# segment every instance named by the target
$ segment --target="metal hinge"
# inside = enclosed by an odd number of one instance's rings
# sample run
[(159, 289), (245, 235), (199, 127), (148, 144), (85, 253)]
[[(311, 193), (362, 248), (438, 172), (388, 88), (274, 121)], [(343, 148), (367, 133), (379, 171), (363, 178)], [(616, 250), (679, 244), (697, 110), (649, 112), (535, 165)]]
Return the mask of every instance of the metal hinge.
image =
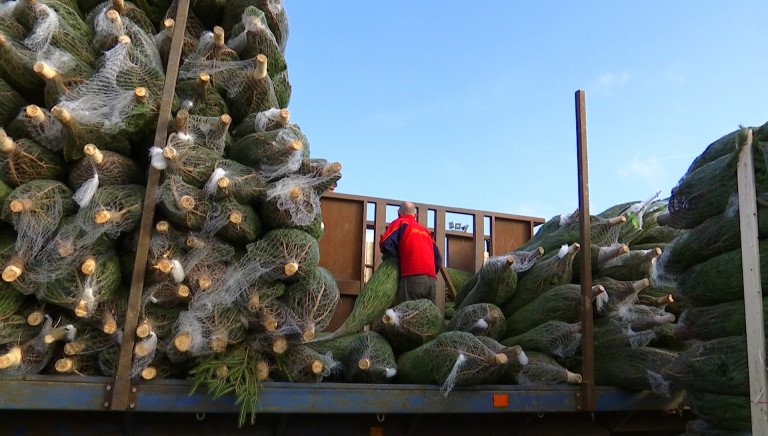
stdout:
[[(114, 384), (106, 384), (104, 387), (104, 394), (103, 401), (101, 405), (103, 409), (110, 409), (112, 405), (112, 402), (114, 390)], [(129, 386), (128, 401), (128, 408), (132, 410), (136, 409), (139, 391), (139, 387), (134, 385)]]

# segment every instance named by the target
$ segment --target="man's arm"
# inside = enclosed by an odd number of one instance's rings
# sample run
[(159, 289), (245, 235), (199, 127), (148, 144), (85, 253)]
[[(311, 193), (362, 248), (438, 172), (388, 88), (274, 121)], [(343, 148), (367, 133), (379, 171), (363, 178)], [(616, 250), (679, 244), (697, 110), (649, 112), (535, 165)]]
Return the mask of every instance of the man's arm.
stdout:
[(394, 222), (381, 237), (380, 244), (380, 250), (383, 255), (391, 255), (389, 254), (397, 255), (398, 245), (401, 236), (408, 224), (402, 223), (394, 223)]
[(434, 243), (433, 246), (435, 265), (435, 275), (439, 274), (442, 263), (443, 262), (442, 257), (436, 243)]

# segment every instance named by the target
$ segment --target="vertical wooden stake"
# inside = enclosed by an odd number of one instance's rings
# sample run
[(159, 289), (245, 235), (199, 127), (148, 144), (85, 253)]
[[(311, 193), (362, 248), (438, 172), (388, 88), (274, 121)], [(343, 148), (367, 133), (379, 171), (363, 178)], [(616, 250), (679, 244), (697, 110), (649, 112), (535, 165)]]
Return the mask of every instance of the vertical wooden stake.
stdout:
[(768, 414), (766, 365), (765, 356), (765, 341), (763, 307), (761, 280), (755, 184), (752, 139), (752, 129), (742, 130), (744, 135), (738, 135), (737, 139), (746, 136), (746, 141), (740, 153), (737, 174), (738, 184), (740, 230), (742, 257), (743, 285), (749, 374), (752, 429), (754, 435), (768, 435)]
[[(114, 410), (127, 410), (136, 404), (129, 405), (130, 387), (130, 378), (136, 327), (137, 327), (152, 226), (157, 198), (157, 191), (160, 175), (160, 171), (150, 166), (146, 189), (134, 266), (123, 334), (123, 338), (110, 408)], [(154, 145), (162, 149), (165, 145), (178, 72), (189, 7), (189, 0), (179, 0), (174, 30), (155, 135)]]
[(581, 258), (580, 269), (582, 300), (582, 381), (580, 395), (580, 400), (577, 404), (577, 409), (583, 411), (594, 411), (596, 407), (596, 400), (594, 378), (593, 316), (592, 311), (592, 285), (590, 251), (590, 219), (586, 124), (585, 93), (582, 89), (575, 93), (577, 132), (577, 149), (578, 183), (579, 206)]

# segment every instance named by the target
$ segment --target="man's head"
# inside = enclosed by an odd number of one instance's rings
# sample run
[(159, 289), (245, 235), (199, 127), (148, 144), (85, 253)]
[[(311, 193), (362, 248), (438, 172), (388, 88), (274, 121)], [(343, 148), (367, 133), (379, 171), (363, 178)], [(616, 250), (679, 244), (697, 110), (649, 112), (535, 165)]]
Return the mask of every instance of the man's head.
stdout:
[(403, 201), (405, 202), (402, 202), (398, 211), (398, 216), (402, 216), (409, 215), (416, 216), (416, 208), (414, 204), (412, 202), (408, 201)]

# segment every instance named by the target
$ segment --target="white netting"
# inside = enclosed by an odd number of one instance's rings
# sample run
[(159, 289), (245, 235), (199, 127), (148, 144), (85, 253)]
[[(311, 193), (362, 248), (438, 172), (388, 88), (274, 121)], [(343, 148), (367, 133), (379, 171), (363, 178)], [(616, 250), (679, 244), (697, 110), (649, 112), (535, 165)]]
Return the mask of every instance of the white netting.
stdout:
[(45, 315), (45, 320), (39, 334), (31, 340), (13, 347), (4, 355), (0, 357), (0, 363), (3, 367), (0, 371), (2, 373), (13, 375), (30, 374), (37, 374), (47, 365), (50, 360), (52, 353), (54, 347), (50, 347), (44, 340), (45, 335), (49, 333), (52, 329), (52, 320), (49, 315)]
[(89, 204), (99, 186), (99, 179), (98, 174), (94, 167), (94, 173), (93, 177), (89, 179), (81, 185), (73, 195), (73, 199), (81, 208)]
[(440, 391), (443, 395), (443, 396), (447, 396), (453, 389), (457, 381), (460, 372), (462, 368), (467, 361), (466, 355), (460, 353), (457, 357), (455, 362), (444, 382), (441, 386)]
[(91, 242), (104, 235), (114, 239), (122, 233), (134, 229), (140, 221), (144, 195), (144, 187), (139, 185), (110, 185), (97, 188), (92, 200), (88, 204), (81, 206), (76, 216), (77, 221), (84, 233), (83, 238), (85, 243)]
[(339, 290), (334, 278), (329, 271), (321, 267), (316, 267), (308, 274), (301, 277), (297, 282), (290, 285), (286, 290), (285, 300), (287, 305), (296, 316), (299, 326), (303, 328), (305, 342), (314, 339), (315, 335), (324, 329), (329, 325), (336, 310), (340, 295)]
[(279, 37), (276, 36), (281, 51), (285, 50), (289, 34), (289, 24), (284, 6), (282, 0), (267, 0), (267, 9), (270, 14), (275, 17), (277, 27), (272, 30), (273, 34), (279, 30)]
[(228, 131), (231, 124), (231, 119), (228, 115), (222, 116), (204, 116), (191, 114), (187, 114), (187, 120), (180, 130), (177, 130), (177, 134), (184, 134), (195, 144), (211, 149), (223, 155), (227, 140)]
[[(164, 72), (158, 52), (150, 37), (128, 20), (124, 19), (125, 31), (131, 39), (123, 39), (112, 48), (105, 52), (99, 69), (91, 78), (63, 97), (59, 105), (69, 111), (79, 123), (97, 125), (105, 129), (122, 127), (125, 120), (139, 103), (134, 94), (135, 88), (140, 86), (146, 88), (148, 100), (159, 100), (163, 82)], [(97, 18), (95, 23), (98, 27), (103, 24), (103, 20)], [(132, 27), (136, 31), (129, 31)]]
[[(317, 183), (317, 179), (312, 176), (297, 175), (281, 179), (271, 185), (266, 193), (266, 200), (275, 202), (276, 207), (290, 217), (290, 222), (295, 226), (306, 226), (311, 224), (320, 211), (320, 197), (310, 188)], [(295, 193), (299, 193), (298, 197)]]
[(215, 169), (211, 176), (204, 186), (203, 188), (206, 193), (210, 195), (214, 195), (219, 189), (219, 181), (228, 174), (224, 168), (219, 167)]
[(248, 43), (247, 32), (258, 32), (270, 36), (272, 40), (277, 46), (277, 42), (274, 36), (269, 29), (266, 19), (263, 12), (257, 10), (259, 14), (255, 15), (251, 15), (246, 12), (242, 14), (241, 22), (243, 26), (242, 31), (238, 34), (233, 36), (226, 44), (229, 48), (239, 53), (243, 51)]
[[(47, 244), (57, 229), (61, 220), (65, 213), (65, 201), (70, 201), (61, 196), (68, 194), (68, 189), (59, 183), (51, 181), (34, 181), (20, 186), (9, 197), (10, 207), (12, 211), (15, 204), (12, 200), (16, 200), (24, 207), (10, 214), (9, 220), (13, 225), (17, 233), (15, 247), (18, 254), (28, 259), (32, 259), (40, 253)], [(31, 202), (27, 206), (25, 202)]]
[(595, 307), (598, 313), (604, 313), (605, 307), (608, 304), (610, 297), (608, 293), (603, 290), (605, 289), (601, 287), (602, 291), (598, 293), (595, 297)]
[[(287, 124), (287, 120), (284, 120), (286, 111), (285, 109), (271, 108), (264, 111), (261, 111), (246, 118), (238, 127), (238, 130), (242, 128), (254, 133), (264, 132), (271, 128), (285, 127)], [(248, 123), (247, 127), (242, 123)]]
[[(212, 353), (213, 351), (210, 347), (209, 340), (214, 332), (204, 324), (201, 317), (196, 313), (191, 311), (182, 311), (179, 316), (173, 330), (182, 334), (188, 335), (190, 342), (185, 348), (180, 350), (188, 353), (193, 356), (204, 356)], [(175, 344), (176, 348), (180, 345)]]
[(94, 38), (94, 45), (99, 45), (106, 41), (111, 41), (116, 39), (123, 35), (127, 35), (131, 40), (137, 52), (145, 56), (144, 62), (158, 71), (163, 72), (163, 63), (154, 41), (154, 35), (147, 34), (144, 30), (130, 19), (124, 16), (119, 15), (113, 15), (114, 13), (110, 2), (104, 2), (89, 13), (88, 21), (93, 20)]
[(163, 156), (163, 149), (156, 146), (154, 146), (149, 149), (150, 163), (152, 167), (158, 170), (164, 170), (168, 164), (167, 160)]
[(665, 270), (665, 265), (669, 256), (668, 254), (673, 252), (670, 250), (664, 250), (662, 253), (651, 266), (649, 279), (652, 287), (662, 288), (668, 286), (674, 286), (677, 281), (677, 275), (670, 273)]
[(648, 380), (653, 392), (657, 395), (666, 398), (671, 398), (671, 383), (663, 378), (660, 374), (650, 370), (647, 370)]
[[(157, 161), (161, 166), (165, 165), (165, 169), (166, 173), (181, 176), (185, 182), (190, 184), (198, 188), (202, 188), (216, 167), (217, 160), (223, 159), (217, 152), (205, 147), (196, 145), (192, 137), (185, 133), (173, 133), (169, 135), (166, 147), (162, 150), (162, 155), (166, 159)], [(157, 151), (151, 149), (150, 156), (153, 157)]]
[(516, 259), (512, 267), (516, 273), (521, 273), (526, 271), (530, 269), (541, 257), (544, 253), (542, 248), (541, 250), (537, 248), (533, 250), (527, 251), (518, 251), (510, 253)]
[(627, 209), (626, 214), (628, 218), (628, 223), (634, 227), (637, 233), (643, 230), (643, 224), (644, 216), (650, 209), (662, 191), (657, 191), (656, 193), (645, 201), (636, 203), (632, 205)]
[(600, 268), (606, 268), (615, 265), (621, 265), (626, 255), (630, 251), (627, 245), (620, 243), (615, 243), (608, 246), (603, 246), (599, 248), (598, 257), (597, 261)]
[(15, 8), (20, 0), (9, 0), (3, 3), (0, 3), (0, 16), (6, 17), (10, 17), (12, 14)]
[(581, 377), (577, 374), (572, 373), (558, 363), (553, 359), (545, 354), (532, 352), (528, 354), (529, 360), (517, 375), (518, 384), (525, 386), (566, 384), (571, 383), (581, 383)]
[(280, 360), (279, 365), (280, 369), (285, 373), (285, 377), (294, 382), (320, 382), (342, 368), (341, 363), (334, 359), (330, 351), (324, 354), (302, 345), (298, 345), (290, 348)]
[(35, 258), (35, 263), (44, 267), (35, 269), (29, 272), (30, 279), (39, 282), (45, 282), (60, 278), (68, 274), (79, 265), (88, 253), (92, 251), (91, 247), (93, 242), (82, 239), (82, 231), (74, 219), (68, 219), (63, 221), (44, 247)]
[(615, 315), (620, 320), (631, 324), (633, 330), (646, 330), (659, 325), (675, 322), (675, 315), (667, 312), (660, 308), (638, 304), (632, 304), (630, 305), (622, 306)]
[(157, 352), (158, 344), (158, 339), (155, 332), (151, 332), (148, 336), (135, 344), (130, 376), (132, 378), (138, 377), (154, 360)]
[[(58, 15), (55, 11), (44, 4), (36, 4), (35, 9), (36, 21), (34, 26), (24, 40), (24, 45), (36, 54), (37, 61), (43, 62), (60, 72), (69, 70), (76, 62), (75, 58), (68, 52), (57, 48), (51, 44), (51, 40), (54, 34), (59, 31), (61, 27), (65, 28), (70, 33), (72, 37), (77, 38), (63, 21), (61, 21)], [(78, 40), (74, 39), (73, 43)]]
[(23, 108), (20, 116), (16, 118), (23, 124), (29, 138), (49, 149), (53, 151), (58, 151), (62, 149), (64, 142), (63, 128), (61, 122), (51, 115), (50, 111), (46, 108), (33, 106), (35, 111), (39, 111), (43, 114), (41, 115), (42, 122), (25, 115), (28, 107)]
[[(207, 31), (200, 39), (196, 53), (189, 55), (179, 70), (179, 80), (196, 79), (202, 71), (209, 74), (215, 86), (224, 89), (228, 97), (231, 98), (243, 92), (249, 73), (253, 71), (257, 68), (258, 63), (256, 58), (239, 61), (222, 61), (206, 59), (199, 54), (208, 50), (213, 43), (213, 34)], [(266, 80), (271, 80), (267, 76)]]

